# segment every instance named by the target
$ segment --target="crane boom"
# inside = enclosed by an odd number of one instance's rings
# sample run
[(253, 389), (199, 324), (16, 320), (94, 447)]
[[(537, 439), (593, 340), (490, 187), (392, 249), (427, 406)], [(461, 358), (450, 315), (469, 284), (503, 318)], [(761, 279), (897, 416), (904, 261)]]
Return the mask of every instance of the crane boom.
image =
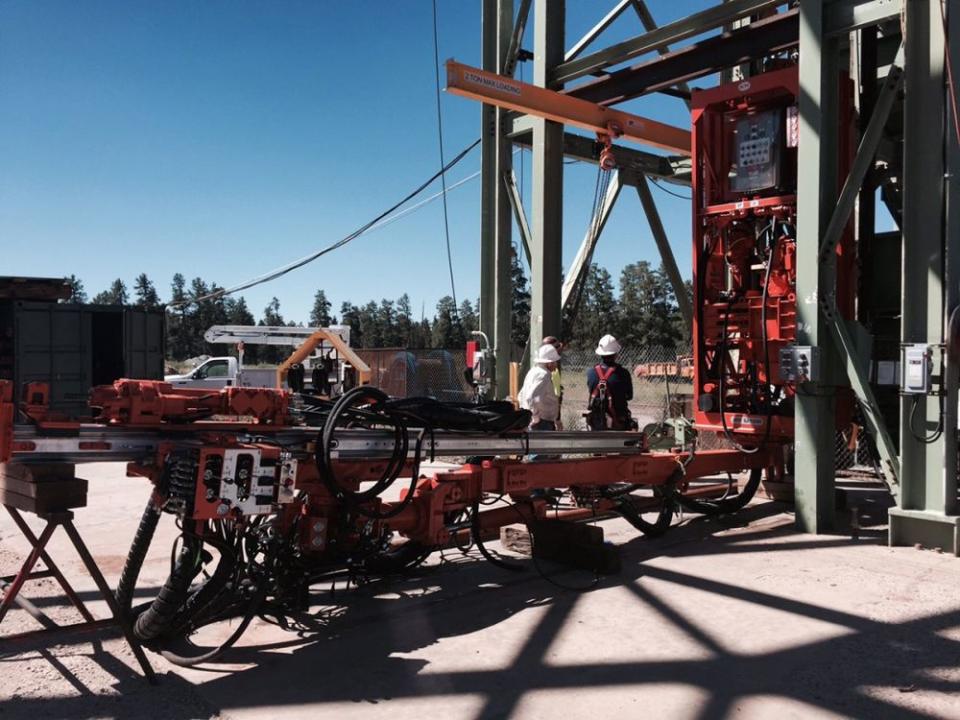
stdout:
[(667, 124), (600, 105), (453, 61), (447, 60), (447, 92), (558, 122), (578, 126), (602, 135), (614, 134), (632, 141), (689, 156), (691, 152), (691, 137), (688, 131)]
[(233, 343), (242, 342), (246, 344), (255, 345), (298, 346), (318, 331), (337, 335), (349, 344), (349, 334), (350, 328), (346, 326), (334, 326), (326, 328), (307, 327), (271, 326), (213, 325), (204, 334), (205, 341), (212, 344), (221, 343)]

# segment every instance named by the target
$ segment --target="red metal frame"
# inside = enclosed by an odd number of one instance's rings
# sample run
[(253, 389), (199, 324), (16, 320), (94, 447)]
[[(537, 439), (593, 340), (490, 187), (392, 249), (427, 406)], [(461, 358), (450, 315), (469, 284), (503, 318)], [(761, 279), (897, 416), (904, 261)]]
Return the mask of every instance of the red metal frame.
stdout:
[[(533, 490), (572, 486), (585, 489), (620, 483), (656, 486), (676, 482), (683, 491), (691, 479), (752, 468), (767, 468), (775, 473), (783, 461), (778, 445), (770, 445), (760, 452), (748, 456), (734, 450), (699, 451), (693, 458), (681, 451), (593, 457), (530, 463), (518, 458), (498, 459), (419, 479), (407, 506), (385, 525), (428, 547), (450, 542), (446, 518), (490, 496), (504, 496), (523, 501), (529, 512), (543, 517), (547, 506), (542, 500), (530, 500)], [(199, 523), (221, 517), (219, 497), (208, 497), (203, 476), (207, 458), (223, 457), (226, 450), (254, 450), (274, 464), (275, 491), (279, 500), (281, 477), (280, 453), (276, 445), (242, 443), (239, 438), (254, 430), (265, 437), (296, 426), (287, 414), (289, 394), (273, 389), (201, 391), (175, 389), (162, 382), (125, 380), (93, 389), (91, 402), (102, 412), (99, 421), (107, 428), (152, 428), (172, 438), (160, 444), (151, 462), (139, 461), (128, 466), (128, 475), (146, 476), (159, 484), (169, 452), (178, 446), (177, 436), (202, 445), (190, 518)], [(323, 483), (313, 459), (297, 463), (292, 486), (283, 490), (301, 493), (298, 501), (273, 505), (266, 511), (279, 513), (288, 526), (298, 515), (306, 518), (300, 547), (308, 554), (326, 550), (326, 534), (333, 521), (342, 517), (344, 508)], [(335, 460), (334, 470), (341, 485), (353, 489), (382, 476), (387, 460)], [(517, 520), (516, 509), (495, 508), (481, 513), (481, 529), (486, 532)], [(560, 516), (574, 519), (613, 509), (613, 502), (599, 498), (589, 507), (564, 511)], [(0, 418), (12, 418), (9, 383), (0, 380)], [(0, 461), (10, 460), (13, 452), (28, 452), (30, 441), (8, 442)], [(69, 432), (65, 423), (38, 421), (37, 431)], [(373, 498), (369, 505), (382, 513), (398, 506)], [(0, 437), (12, 437), (12, 422), (0, 422)], [(217, 422), (195, 421), (213, 410), (221, 417)], [(354, 516), (358, 534), (368, 519)], [(233, 520), (243, 516), (235, 506), (227, 511)], [(31, 412), (42, 418), (42, 410), (34, 404)], [(409, 464), (403, 471), (408, 475), (415, 469)]]
[[(792, 66), (692, 94), (693, 211), (694, 359), (694, 417), (697, 428), (740, 436), (744, 442), (771, 440), (790, 441), (794, 431), (790, 401), (797, 388), (780, 380), (779, 350), (796, 342), (796, 233), (785, 234), (778, 228), (796, 226), (796, 147), (786, 141), (788, 108), (795, 107), (799, 94), (798, 68)], [(780, 169), (778, 184), (758, 191), (736, 192), (729, 179), (734, 162), (735, 121), (767, 111), (780, 112), (778, 146)], [(846, 316), (852, 313), (856, 286), (851, 233), (848, 229), (838, 246), (838, 307)], [(846, 176), (852, 149), (850, 138), (853, 121), (849, 80), (841, 78), (841, 106), (848, 108), (841, 118), (840, 179)], [(772, 243), (760, 233), (770, 226), (778, 236)], [(850, 403), (839, 403), (839, 412), (849, 414)], [(770, 266), (764, 313), (764, 291), (768, 262)], [(779, 396), (781, 409), (771, 410)], [(765, 316), (766, 344), (762, 342)]]

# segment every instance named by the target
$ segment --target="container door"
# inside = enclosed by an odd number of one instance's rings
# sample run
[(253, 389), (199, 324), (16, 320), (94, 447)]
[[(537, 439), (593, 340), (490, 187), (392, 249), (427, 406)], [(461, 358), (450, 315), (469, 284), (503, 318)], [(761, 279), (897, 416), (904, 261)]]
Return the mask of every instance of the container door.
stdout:
[(142, 310), (129, 308), (124, 310), (124, 357), (125, 361), (124, 376), (133, 379), (151, 379), (162, 380), (164, 373), (164, 315), (162, 310)]
[(45, 382), (50, 384), (52, 409), (74, 416), (88, 415), (87, 397), (91, 383), (90, 333), (89, 315), (78, 305), (20, 301), (16, 303), (14, 310), (14, 326), (16, 359), (14, 372), (18, 396), (26, 382)]

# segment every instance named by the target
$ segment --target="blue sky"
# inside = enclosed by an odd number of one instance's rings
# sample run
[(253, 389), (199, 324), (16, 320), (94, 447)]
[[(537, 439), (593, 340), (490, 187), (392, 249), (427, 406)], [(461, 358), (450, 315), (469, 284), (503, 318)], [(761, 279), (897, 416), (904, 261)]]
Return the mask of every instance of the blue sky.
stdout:
[[(174, 272), (230, 286), (309, 253), (344, 236), (397, 201), (438, 169), (431, 3), (427, 0), (345, 2), (188, 1), (142, 2), (7, 0), (0, 2), (0, 243), (4, 275), (80, 276), (91, 296), (120, 276), (131, 286), (134, 276), (146, 271), (166, 300)], [(438, 298), (449, 293), (441, 203), (437, 201), (280, 280), (242, 293), (257, 316), (275, 294), (287, 319), (306, 321), (316, 288), (324, 288), (337, 309), (344, 299), (358, 303), (408, 293), (417, 311), (424, 305), (429, 317)], [(449, 194), (454, 269), (459, 299), (479, 294), (479, 182), (475, 179)], [(616, 276), (625, 263), (658, 257), (634, 191), (624, 191), (594, 258)], [(439, 0), (440, 57), (480, 65), (480, 1)], [(594, 166), (572, 164), (565, 167), (564, 264), (569, 264), (587, 226), (596, 173)], [(447, 159), (479, 136), (479, 104), (446, 94), (441, 97)], [(653, 189), (681, 268), (689, 269), (690, 204)], [(615, 3), (568, 0), (567, 37), (570, 45)], [(683, 126), (688, 122), (682, 101), (657, 95), (623, 108)], [(661, 24), (710, 5), (700, 0), (654, 1), (649, 6)], [(626, 12), (599, 42), (608, 43), (642, 32), (636, 16)], [(480, 168), (476, 150), (448, 176), (450, 184)], [(523, 47), (532, 48), (532, 23)], [(529, 159), (522, 174), (529, 186)]]

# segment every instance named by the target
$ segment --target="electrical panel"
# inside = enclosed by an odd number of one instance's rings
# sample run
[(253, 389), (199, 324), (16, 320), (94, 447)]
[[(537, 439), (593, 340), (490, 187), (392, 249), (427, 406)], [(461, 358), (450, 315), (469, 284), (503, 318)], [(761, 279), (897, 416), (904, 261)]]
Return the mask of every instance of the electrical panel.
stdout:
[(780, 148), (781, 144), (780, 125), (781, 110), (776, 109), (740, 117), (736, 119), (734, 133), (735, 151), (733, 160), (734, 166), (731, 170), (730, 189), (735, 192), (752, 192), (778, 186), (780, 182)]
[(780, 380), (784, 382), (793, 384), (805, 382), (812, 382), (820, 380), (820, 348), (813, 346), (805, 346), (791, 345), (780, 349), (779, 354)]
[(904, 394), (910, 394), (925, 395), (930, 393), (932, 385), (932, 350), (930, 344), (914, 344), (904, 347), (904, 361), (902, 365), (902, 376), (901, 389)]
[(295, 490), (294, 480), (297, 467), (288, 461), (281, 465), (285, 483), (283, 490), (278, 493), (278, 466), (280, 462), (280, 449), (261, 447), (235, 448), (204, 448), (201, 453), (193, 517), (197, 519), (221, 519), (273, 513), (276, 502), (289, 502)]

